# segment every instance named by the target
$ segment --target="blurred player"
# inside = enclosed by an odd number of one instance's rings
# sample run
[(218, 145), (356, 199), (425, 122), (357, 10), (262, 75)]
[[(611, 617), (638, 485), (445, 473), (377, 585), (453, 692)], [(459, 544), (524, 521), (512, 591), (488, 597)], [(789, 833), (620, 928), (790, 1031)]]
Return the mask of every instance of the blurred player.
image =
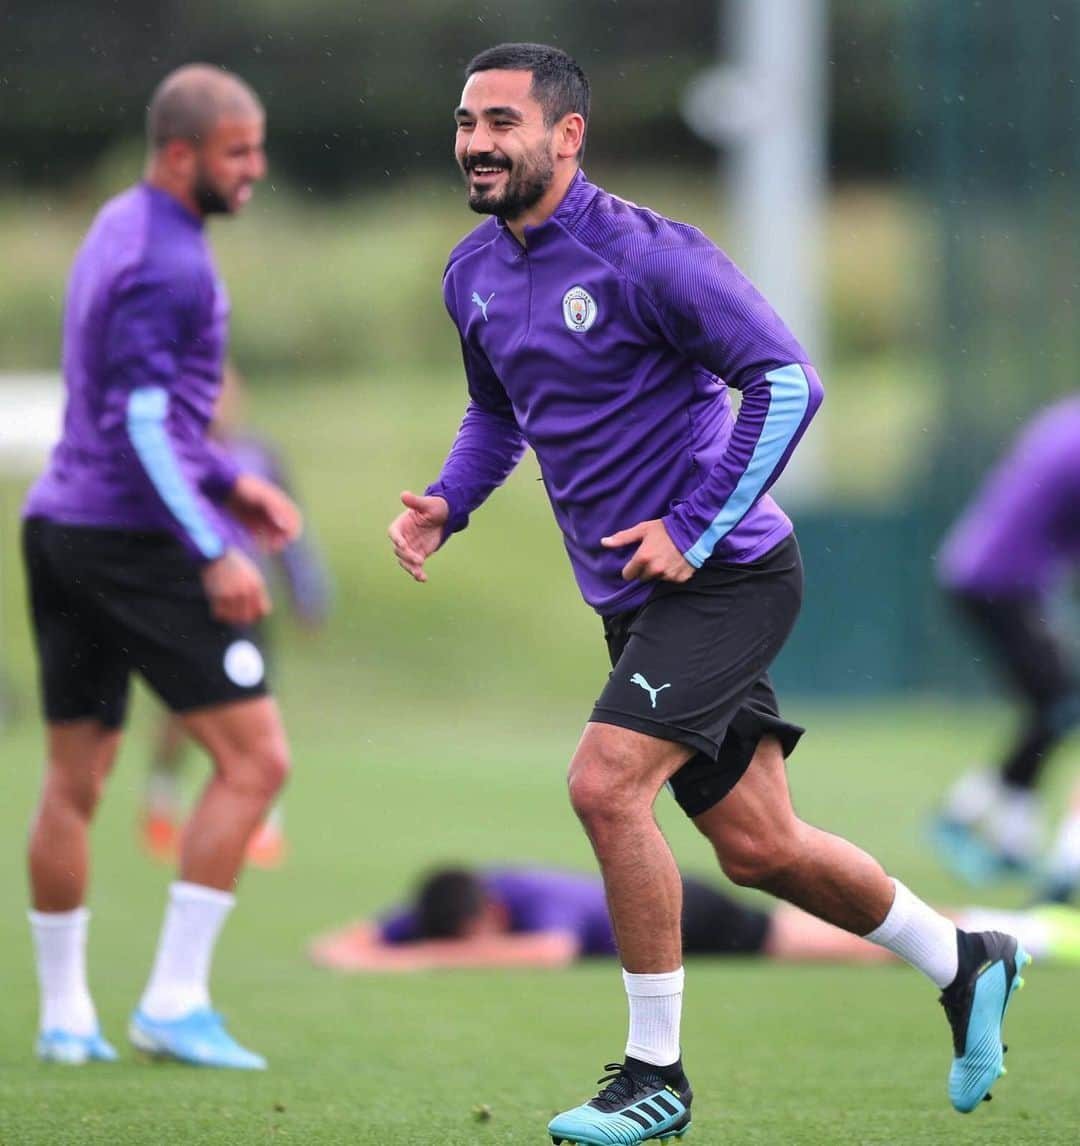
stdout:
[[(151, 758), (140, 817), (140, 836), (148, 854), (163, 862), (175, 861), (184, 813), (180, 779), (190, 742), (180, 718), (165, 710), (154, 728)], [(243, 427), (245, 394), (242, 378), (233, 366), (227, 366), (210, 429), (210, 436), (241, 472), (256, 475), (292, 495), (291, 484), (278, 451), (266, 440)], [(306, 630), (315, 631), (324, 624), (330, 605), (331, 593), (328, 572), (309, 530), (275, 554), (293, 615)], [(253, 865), (266, 868), (278, 867), (287, 853), (281, 804), (277, 803), (248, 844), (247, 859)], [(268, 584), (271, 576), (270, 562), (246, 529), (233, 529), (233, 543), (257, 564)], [(257, 626), (260, 648), (269, 667), (272, 661), (268, 621)]]
[[(570, 797), (600, 863), (623, 968), (631, 1021), (624, 1060), (595, 1099), (553, 1118), (548, 1128), (555, 1142), (631, 1143), (683, 1134), (690, 1124), (691, 1091), (681, 1061), (682, 968), (679, 869), (653, 817), (652, 804), (665, 783), (710, 842), (732, 881), (761, 888), (907, 959), (941, 988), (955, 1051), (948, 1092), (958, 1110), (976, 1107), (1002, 1071), (1001, 1021), (1026, 956), (1011, 936), (961, 932), (853, 845), (801, 822), (791, 806), (784, 763), (803, 730), (782, 719), (767, 671), (797, 618), (802, 592), (801, 560), (790, 522), (768, 493), (821, 401), (821, 385), (803, 350), (758, 292), (702, 233), (610, 195), (587, 180), (579, 168), (589, 108), (589, 80), (566, 53), (543, 45), (501, 45), (471, 61), (456, 118), (456, 152), (472, 209), (492, 216), (453, 250), (443, 281), (446, 304), (460, 334), (471, 401), (439, 478), (421, 497), (407, 491), (389, 533), (398, 561), (417, 582), (427, 580), (425, 562), (512, 471), (527, 447), (532, 446), (582, 594), (601, 616), (613, 667), (570, 765)], [(737, 420), (732, 415), (727, 386), (743, 392)]]
[[(308, 954), (317, 965), (341, 972), (389, 972), (461, 967), (563, 967), (580, 958), (618, 955), (602, 883), (598, 877), (541, 868), (499, 867), (480, 871), (448, 866), (434, 871), (421, 882), (412, 903), (373, 920), (357, 922), (313, 940)], [(893, 958), (888, 951), (784, 903), (762, 911), (700, 880), (683, 878), (682, 935), (684, 955), (759, 957), (780, 961), (878, 962)], [(1006, 928), (1020, 937), (1033, 957), (1080, 963), (1080, 912), (1050, 907), (1014, 913), (972, 907), (954, 914), (965, 929)]]
[[(1041, 849), (1042, 817), (1037, 789), (1050, 757), (1066, 735), (1080, 724), (1080, 679), (1054, 623), (1054, 597), (1080, 566), (1080, 396), (1054, 403), (1032, 420), (991, 473), (946, 539), (940, 558), (940, 577), (955, 604), (971, 624), (1022, 707), (1021, 725), (994, 768), (969, 772), (956, 782), (946, 797), (933, 833), (945, 859), (959, 873), (976, 882), (1031, 868)], [(1075, 811), (1067, 817), (1051, 857), (1047, 896), (1066, 898), (1080, 876), (1080, 816)]]
[(150, 979), (130, 1022), (129, 1038), (139, 1050), (208, 1066), (263, 1069), (266, 1061), (234, 1042), (210, 1004), (208, 983), (214, 944), (228, 914), (247, 845), (287, 776), (286, 734), (264, 678), (263, 661), (251, 629), (270, 609), (263, 577), (232, 539), (230, 516), (272, 549), (281, 549), (300, 533), (300, 515), (288, 497), (261, 477), (244, 472), (206, 438), (222, 374), (229, 306), (203, 230), (208, 215), (238, 213), (265, 172), (263, 108), (244, 81), (215, 67), (193, 64), (169, 75), (152, 95), (147, 118), (149, 153), (144, 181), (104, 205), (80, 248), (71, 273), (65, 305), (63, 367), (67, 396), (62, 436), (25, 506), (24, 547), (47, 730), (47, 761), (42, 796), (30, 834), (31, 919), (42, 998), (37, 1054), (44, 1060), (74, 1064), (117, 1057), (100, 1032), (87, 981), (85, 958), (90, 823), (119, 748), (131, 672), (138, 671), (213, 760), (213, 773), (190, 820)]

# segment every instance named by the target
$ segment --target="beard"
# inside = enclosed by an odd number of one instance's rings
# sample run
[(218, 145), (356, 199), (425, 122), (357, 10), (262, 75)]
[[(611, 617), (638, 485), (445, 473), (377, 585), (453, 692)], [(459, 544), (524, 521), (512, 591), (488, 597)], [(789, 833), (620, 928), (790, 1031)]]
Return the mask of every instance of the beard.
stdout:
[(540, 201), (554, 179), (554, 162), (547, 150), (538, 150), (514, 162), (491, 155), (471, 155), (461, 165), (468, 185), (469, 171), (477, 167), (496, 167), (507, 172), (504, 188), (500, 191), (477, 191), (469, 188), (468, 205), (476, 213), (492, 215), (504, 220), (513, 221)]
[(206, 216), (216, 214), (231, 214), (233, 209), (225, 195), (212, 183), (203, 171), (199, 170), (196, 175), (192, 193), (201, 215)]

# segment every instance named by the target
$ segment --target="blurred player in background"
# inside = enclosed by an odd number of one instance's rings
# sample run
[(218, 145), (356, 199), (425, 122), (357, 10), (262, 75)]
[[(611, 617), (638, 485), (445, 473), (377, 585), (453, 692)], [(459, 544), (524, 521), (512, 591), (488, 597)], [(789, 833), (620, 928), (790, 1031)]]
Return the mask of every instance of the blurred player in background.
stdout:
[[(1056, 597), (1080, 567), (1080, 396), (1073, 396), (1046, 408), (1025, 427), (1007, 454), (990, 473), (970, 505), (947, 536), (940, 558), (940, 577), (949, 594), (996, 663), (1007, 686), (1022, 706), (1021, 726), (994, 766), (967, 772), (949, 790), (933, 829), (943, 859), (958, 873), (975, 882), (1034, 869), (1042, 848), (1043, 815), (1037, 788), (1052, 755), (1067, 734), (1080, 725), (1080, 679), (1055, 621)], [(1080, 878), (1080, 808), (1066, 817), (1050, 856), (1043, 896), (1065, 900)]]
[(147, 115), (148, 157), (144, 180), (103, 206), (76, 256), (65, 300), (63, 360), (66, 400), (62, 437), (24, 507), (24, 549), (47, 732), (47, 760), (42, 795), (30, 836), (31, 920), (42, 1003), (37, 1053), (43, 1060), (74, 1064), (117, 1057), (101, 1032), (87, 982), (89, 827), (122, 738), (130, 674), (138, 672), (213, 760), (213, 771), (189, 822), (149, 982), (129, 1023), (129, 1038), (142, 1051), (207, 1066), (262, 1069), (266, 1060), (235, 1042), (210, 1004), (209, 975), (216, 939), (231, 909), (246, 848), (286, 778), (289, 762), (285, 730), (267, 686), (253, 627), (271, 607), (263, 576), (234, 540), (237, 522), (273, 551), (295, 541), (302, 524), (294, 503), (272, 483), (243, 470), (208, 439), (207, 430), (222, 378), (229, 306), (204, 231), (208, 215), (238, 213), (266, 172), (263, 108), (246, 83), (215, 66), (191, 65), (167, 75), (152, 96)]
[[(175, 861), (184, 814), (181, 778), (190, 742), (181, 719), (165, 710), (155, 726), (140, 819), (140, 837), (147, 852), (162, 863)], [(310, 525), (301, 536), (276, 553), (272, 562), (248, 531), (239, 526), (233, 530), (233, 543), (255, 562), (269, 585), (276, 565), (293, 615), (305, 630), (314, 632), (324, 624), (331, 604), (331, 588), (327, 567), (312, 537)], [(291, 495), (295, 495), (279, 450), (259, 435), (246, 428), (246, 392), (241, 374), (231, 364), (226, 367), (209, 434), (241, 472), (257, 475)], [(266, 868), (278, 867), (287, 854), (281, 803), (275, 805), (248, 845), (247, 859), (253, 865)], [(271, 623), (268, 619), (257, 626), (260, 647), (268, 667), (272, 667)]]
[[(802, 565), (791, 522), (769, 494), (821, 402), (822, 388), (803, 348), (755, 288), (705, 235), (595, 187), (580, 169), (590, 102), (588, 79), (573, 59), (547, 45), (511, 44), (488, 49), (469, 63), (458, 109), (455, 151), (471, 208), (490, 217), (454, 248), (444, 275), (444, 298), (460, 337), (469, 394), (465, 415), (440, 475), (421, 497), (407, 490), (389, 533), (398, 562), (417, 582), (427, 580), (426, 562), (510, 474), (529, 446), (533, 449), (583, 597), (601, 615), (612, 668), (570, 764), (569, 797), (599, 860), (622, 963), (630, 1021), (624, 1056), (594, 1098), (556, 1116), (547, 1127), (555, 1142), (630, 1144), (684, 1134), (691, 1124), (692, 1092), (681, 1061), (683, 974), (680, 923), (682, 886), (676, 862), (653, 816), (654, 801), (665, 786), (711, 844), (722, 868), (735, 883), (759, 888), (901, 955), (939, 987), (955, 1047), (948, 1094), (957, 1110), (973, 1110), (1003, 1071), (1001, 1021), (1027, 956), (1010, 935), (960, 932), (861, 849), (802, 821), (792, 807), (784, 763), (804, 730), (782, 718), (768, 672), (797, 618), (803, 590)], [(736, 419), (729, 387), (743, 394)]]
[[(354, 923), (317, 938), (308, 946), (311, 959), (318, 965), (341, 972), (388, 972), (460, 967), (561, 967), (583, 957), (617, 957), (617, 949), (600, 877), (538, 867), (501, 866), (493, 869), (439, 868), (423, 878), (410, 905), (390, 910), (375, 920)], [(703, 881), (685, 876), (682, 881), (682, 934), (684, 955), (759, 957), (779, 961), (879, 962), (893, 958), (887, 950), (782, 902), (764, 911)], [(1000, 929), (1017, 935), (1034, 958), (1080, 964), (1080, 912), (1058, 907), (1045, 907), (1017, 913), (970, 907), (951, 914), (966, 930)]]

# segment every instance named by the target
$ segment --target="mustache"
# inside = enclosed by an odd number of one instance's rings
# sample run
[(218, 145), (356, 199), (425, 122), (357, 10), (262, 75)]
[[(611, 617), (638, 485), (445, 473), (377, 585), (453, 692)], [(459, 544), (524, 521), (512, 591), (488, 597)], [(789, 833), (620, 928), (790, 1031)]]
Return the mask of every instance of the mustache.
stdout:
[(491, 167), (510, 171), (512, 164), (507, 160), (490, 153), (485, 155), (476, 154), (467, 156), (463, 164), (463, 168), (467, 173), (478, 167)]

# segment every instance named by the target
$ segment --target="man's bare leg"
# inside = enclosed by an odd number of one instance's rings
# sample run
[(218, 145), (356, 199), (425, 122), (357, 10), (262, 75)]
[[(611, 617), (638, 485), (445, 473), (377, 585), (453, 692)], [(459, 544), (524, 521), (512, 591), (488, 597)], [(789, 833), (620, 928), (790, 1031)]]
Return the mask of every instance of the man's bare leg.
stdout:
[(129, 1030), (136, 1047), (202, 1064), (243, 1069), (263, 1069), (266, 1061), (233, 1041), (210, 1008), (209, 977), (215, 943), (235, 900), (233, 893), (249, 840), (286, 779), (289, 766), (286, 739), (276, 704), (268, 696), (213, 707), (184, 715), (185, 728), (210, 754), (215, 769), (185, 830), (181, 849), (180, 880), (173, 884), (152, 974)]
[(82, 1062), (89, 1058), (113, 1059), (116, 1053), (97, 1035), (98, 1021), (87, 983), (86, 948), (89, 914), (85, 906), (90, 864), (89, 829), (106, 780), (114, 762), (122, 734), (93, 720), (81, 720), (47, 725), (47, 762), (39, 805), (31, 827), (28, 852), (32, 906), (30, 917), (41, 998), (40, 1031), (51, 1039), (47, 1047), (39, 1043), (39, 1055), (57, 1061)]
[(600, 866), (624, 975), (630, 1010), (630, 1031), (626, 1049), (627, 1057), (662, 1068), (678, 1062), (683, 973), (681, 946), (682, 886), (677, 864), (653, 816), (653, 803), (661, 787), (692, 754), (689, 748), (611, 725), (589, 723), (571, 763), (569, 782), (571, 801), (588, 834)]

